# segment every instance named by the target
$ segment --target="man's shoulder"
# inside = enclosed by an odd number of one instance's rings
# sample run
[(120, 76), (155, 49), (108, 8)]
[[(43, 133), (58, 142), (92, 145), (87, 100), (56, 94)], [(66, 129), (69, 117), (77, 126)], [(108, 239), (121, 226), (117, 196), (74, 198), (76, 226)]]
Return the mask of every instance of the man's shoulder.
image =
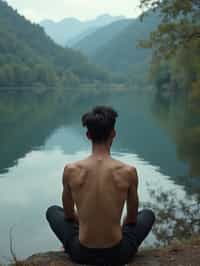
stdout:
[(118, 160), (115, 160), (115, 167), (113, 169), (114, 176), (118, 177), (117, 178), (117, 180), (124, 180), (130, 185), (135, 185), (137, 188), (138, 183), (138, 179), (137, 172), (136, 168), (132, 165), (127, 164)]
[(115, 159), (113, 159), (113, 161), (115, 165), (116, 168), (126, 171), (127, 173), (131, 173), (130, 174), (135, 172), (136, 170), (136, 168), (132, 165), (130, 165), (119, 160)]
[(84, 160), (80, 160), (72, 163), (67, 163), (64, 168), (64, 174), (65, 176), (74, 175), (72, 174), (76, 173), (81, 170), (84, 169), (86, 163), (86, 159), (82, 159)]
[(68, 175), (79, 168), (78, 163), (76, 162), (72, 163), (67, 163), (64, 168), (64, 174), (67, 175)]

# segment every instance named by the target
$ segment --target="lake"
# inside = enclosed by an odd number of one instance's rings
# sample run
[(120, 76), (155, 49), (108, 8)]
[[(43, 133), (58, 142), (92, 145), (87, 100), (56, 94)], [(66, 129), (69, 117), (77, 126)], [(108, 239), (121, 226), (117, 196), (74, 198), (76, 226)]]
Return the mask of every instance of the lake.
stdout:
[(0, 104), (0, 206), (1, 213), (0, 228), (0, 261), (8, 260), (11, 256), (9, 249), (10, 244), (9, 235), (13, 240), (13, 248), (18, 258), (23, 258), (38, 252), (61, 249), (61, 245), (50, 230), (45, 218), (46, 209), (51, 205), (56, 204), (61, 205), (62, 182), (62, 173), (65, 164), (86, 157), (90, 152), (90, 145), (85, 136), (85, 130), (81, 125), (80, 116), (94, 105), (101, 104), (112, 105), (120, 114), (116, 125), (117, 135), (112, 150), (112, 156), (137, 167), (139, 178), (139, 190), (140, 208), (151, 207), (156, 213), (157, 220), (154, 230), (142, 246), (151, 246), (164, 245), (171, 242), (175, 238), (186, 237), (199, 230), (199, 223), (195, 222), (200, 218), (199, 213), (200, 191), (200, 127), (199, 114), (189, 107), (185, 101), (178, 99), (173, 101), (165, 97), (158, 97), (150, 91), (113, 90), (93, 91), (82, 91), (78, 89), (73, 91), (60, 91), (33, 95), (32, 93), (1, 93)]

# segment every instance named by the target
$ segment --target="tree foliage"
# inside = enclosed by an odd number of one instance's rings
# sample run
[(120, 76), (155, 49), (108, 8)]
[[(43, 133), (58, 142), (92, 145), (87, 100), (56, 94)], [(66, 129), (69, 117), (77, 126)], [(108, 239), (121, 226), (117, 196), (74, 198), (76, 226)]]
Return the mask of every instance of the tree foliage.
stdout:
[(144, 12), (142, 18), (149, 13), (144, 11), (150, 7), (153, 12), (158, 12), (161, 19), (160, 23), (156, 30), (151, 33), (149, 39), (140, 42), (140, 46), (147, 48), (152, 47), (154, 52), (152, 63), (152, 77), (159, 85), (159, 90), (169, 90), (180, 89), (189, 95), (189, 99), (193, 102), (200, 102), (200, 23), (200, 0), (140, 0), (140, 5)]
[[(166, 55), (164, 56), (168, 57), (176, 52), (180, 48), (189, 48), (191, 42), (194, 42), (195, 40), (200, 41), (200, 0), (140, 0), (140, 7), (144, 10), (149, 8), (156, 12), (160, 14), (161, 18), (161, 22), (156, 31), (151, 33), (149, 41), (146, 45), (154, 48), (156, 54), (161, 56)], [(142, 17), (149, 13), (148, 12), (144, 12)]]

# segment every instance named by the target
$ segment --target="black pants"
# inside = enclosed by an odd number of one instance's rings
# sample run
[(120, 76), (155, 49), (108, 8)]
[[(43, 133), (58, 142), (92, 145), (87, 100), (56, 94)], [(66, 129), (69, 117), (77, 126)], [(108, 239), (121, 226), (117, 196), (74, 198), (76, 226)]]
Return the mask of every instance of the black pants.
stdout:
[(47, 209), (46, 216), (51, 228), (58, 238), (62, 243), (66, 251), (70, 256), (73, 261), (80, 264), (99, 265), (123, 265), (129, 263), (133, 257), (141, 243), (146, 237), (151, 230), (155, 219), (154, 213), (150, 210), (146, 209), (138, 212), (137, 220), (137, 224), (127, 224), (122, 227), (123, 237), (121, 241), (116, 245), (110, 248), (89, 248), (82, 245), (79, 241), (79, 225), (72, 220), (68, 220), (64, 217), (64, 213), (63, 208), (57, 206), (53, 206)]

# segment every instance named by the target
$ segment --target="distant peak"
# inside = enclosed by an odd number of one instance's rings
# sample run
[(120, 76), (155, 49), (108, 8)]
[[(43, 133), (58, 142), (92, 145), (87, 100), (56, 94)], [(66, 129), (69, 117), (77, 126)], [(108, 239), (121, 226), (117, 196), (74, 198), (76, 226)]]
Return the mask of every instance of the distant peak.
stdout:
[(82, 22), (78, 19), (73, 17), (67, 17), (65, 18), (64, 18), (60, 20), (57, 21), (49, 19), (45, 19), (39, 22), (39, 24), (43, 24), (41, 25), (48, 24), (56, 24), (71, 23), (80, 23)]
[(113, 21), (127, 18), (124, 16), (113, 16), (109, 14), (103, 14), (101, 15), (100, 15), (96, 17), (96, 21), (104, 21), (102, 20), (107, 21)]
[(99, 15), (96, 17), (97, 19), (100, 18), (109, 18), (113, 17), (109, 14), (103, 14)]
[(44, 19), (40, 21), (39, 24), (52, 24), (57, 23), (53, 20), (49, 19)]
[(57, 21), (52, 19), (44, 19), (38, 23), (42, 25), (49, 24), (56, 24), (73, 23), (79, 23), (96, 22), (100, 22), (104, 21), (107, 22), (111, 22), (117, 20), (124, 19), (127, 17), (123, 16), (113, 16), (107, 13), (103, 14), (101, 14), (96, 17), (96, 18), (83, 21), (75, 17), (67, 17)]
[(69, 22), (79, 22), (80, 24), (80, 20), (76, 18), (72, 17), (67, 17), (63, 19), (58, 22), (58, 23)]

